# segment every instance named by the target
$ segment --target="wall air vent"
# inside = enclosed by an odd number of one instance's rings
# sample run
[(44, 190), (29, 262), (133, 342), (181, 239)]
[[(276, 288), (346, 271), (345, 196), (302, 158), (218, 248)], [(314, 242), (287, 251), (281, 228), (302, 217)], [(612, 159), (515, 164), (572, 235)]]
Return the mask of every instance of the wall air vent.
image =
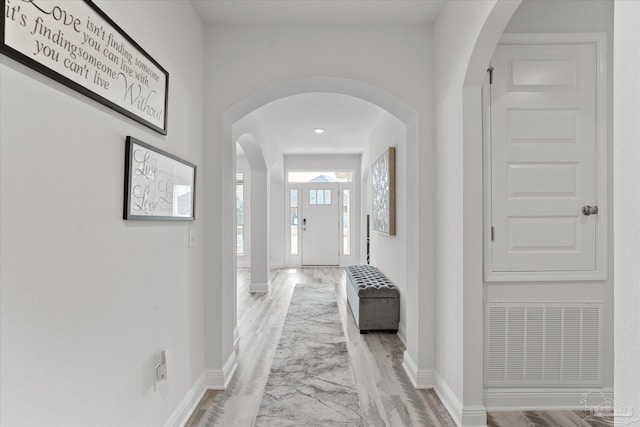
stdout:
[(602, 349), (603, 331), (602, 326), (603, 304), (599, 303), (485, 303), (485, 387), (506, 386), (511, 387), (524, 386), (600, 386), (602, 375)]

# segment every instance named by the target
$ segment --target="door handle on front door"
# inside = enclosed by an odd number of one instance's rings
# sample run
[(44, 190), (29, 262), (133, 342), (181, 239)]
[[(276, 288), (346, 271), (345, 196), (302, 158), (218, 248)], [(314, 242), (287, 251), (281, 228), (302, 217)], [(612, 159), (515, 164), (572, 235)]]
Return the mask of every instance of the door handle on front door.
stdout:
[(303, 231), (306, 231), (306, 222), (307, 224), (306, 218), (303, 218)]
[(583, 206), (582, 210), (582, 214), (586, 216), (594, 215), (598, 214), (599, 209), (597, 205), (593, 206), (585, 205), (587, 206)]

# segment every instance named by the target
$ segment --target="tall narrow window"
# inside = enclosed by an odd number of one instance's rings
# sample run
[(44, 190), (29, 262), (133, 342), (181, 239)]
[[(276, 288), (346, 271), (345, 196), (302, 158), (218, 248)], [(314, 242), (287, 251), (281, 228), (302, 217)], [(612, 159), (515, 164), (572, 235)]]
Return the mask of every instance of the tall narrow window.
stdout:
[(298, 207), (298, 189), (291, 189), (290, 192), (290, 238), (291, 246), (290, 255), (298, 255), (298, 216), (299, 212)]
[(236, 176), (236, 196), (237, 216), (236, 233), (237, 255), (245, 255), (244, 229), (245, 218), (244, 201), (244, 171), (237, 171)]
[(350, 217), (351, 213), (350, 198), (350, 189), (344, 189), (343, 192), (342, 220), (343, 230), (343, 255), (350, 255)]

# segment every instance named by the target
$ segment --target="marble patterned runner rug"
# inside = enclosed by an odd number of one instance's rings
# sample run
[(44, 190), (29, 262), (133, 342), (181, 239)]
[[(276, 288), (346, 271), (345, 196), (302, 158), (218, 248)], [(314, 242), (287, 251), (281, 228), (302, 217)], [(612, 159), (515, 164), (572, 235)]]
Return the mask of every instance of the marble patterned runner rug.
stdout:
[(318, 284), (311, 285), (297, 284), (291, 299), (283, 330), (265, 388), (261, 403), (255, 421), (255, 426), (364, 426), (345, 338), (334, 293), (333, 286)]

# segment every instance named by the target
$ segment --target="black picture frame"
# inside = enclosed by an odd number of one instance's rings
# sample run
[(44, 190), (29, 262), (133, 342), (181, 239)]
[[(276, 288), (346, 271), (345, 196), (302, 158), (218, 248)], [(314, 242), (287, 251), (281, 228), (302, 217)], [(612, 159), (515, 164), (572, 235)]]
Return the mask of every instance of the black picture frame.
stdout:
[(197, 166), (191, 163), (137, 139), (127, 135), (125, 149), (124, 209), (123, 214), (123, 220), (146, 220), (195, 221), (196, 181)]
[[(169, 80), (169, 73), (121, 28), (90, 0), (84, 0), (70, 4), (55, 0), (0, 0), (4, 12), (0, 24), (0, 52), (30, 68), (162, 134), (167, 135)], [(90, 48), (81, 44), (85, 36), (95, 36), (95, 45)], [(11, 30), (12, 46), (7, 43), (7, 30)], [(112, 50), (107, 48), (112, 41)], [(90, 24), (93, 31), (88, 30)], [(94, 90), (100, 90), (103, 95)]]

